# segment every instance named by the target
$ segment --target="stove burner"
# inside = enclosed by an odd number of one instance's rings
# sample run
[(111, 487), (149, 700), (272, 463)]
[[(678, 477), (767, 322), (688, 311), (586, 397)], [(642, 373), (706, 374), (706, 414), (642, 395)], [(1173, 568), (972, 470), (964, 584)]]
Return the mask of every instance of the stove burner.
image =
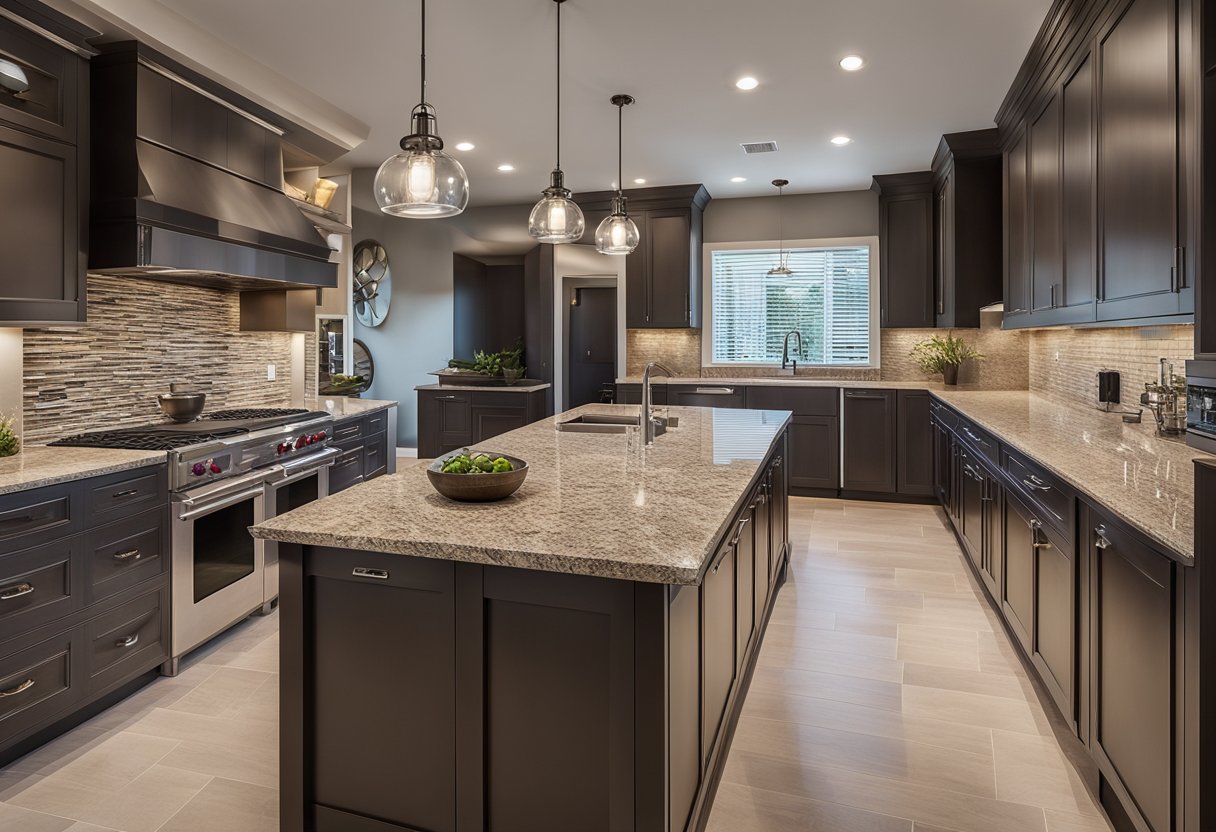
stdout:
[(308, 410), (300, 408), (245, 408), (217, 411), (203, 416), (202, 420), (229, 421), (273, 418), (297, 415), (308, 413)]
[(136, 428), (130, 429), (87, 433), (63, 438), (48, 444), (55, 446), (157, 451), (169, 451), (199, 443), (215, 441), (244, 433), (243, 429), (224, 430), (220, 429), (206, 433), (195, 433), (185, 434), (153, 429)]

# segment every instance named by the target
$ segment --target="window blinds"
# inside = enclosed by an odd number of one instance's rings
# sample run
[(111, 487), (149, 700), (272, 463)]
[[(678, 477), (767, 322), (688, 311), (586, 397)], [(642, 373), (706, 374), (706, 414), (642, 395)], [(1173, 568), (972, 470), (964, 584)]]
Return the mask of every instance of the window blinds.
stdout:
[(864, 246), (793, 249), (788, 251), (789, 266), (795, 274), (788, 277), (771, 277), (766, 274), (778, 261), (777, 249), (718, 251), (712, 252), (712, 359), (714, 363), (780, 363), (784, 336), (792, 329), (801, 332), (803, 348), (799, 363), (815, 365), (864, 365), (870, 363), (870, 247)]

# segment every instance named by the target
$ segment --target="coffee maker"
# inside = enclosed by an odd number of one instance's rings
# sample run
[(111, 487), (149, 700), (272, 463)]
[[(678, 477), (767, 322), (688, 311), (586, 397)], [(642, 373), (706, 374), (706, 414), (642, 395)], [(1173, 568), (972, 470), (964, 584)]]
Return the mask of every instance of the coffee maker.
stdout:
[(1162, 358), (1159, 364), (1158, 381), (1145, 383), (1145, 391), (1141, 396), (1141, 402), (1153, 412), (1157, 422), (1157, 433), (1162, 436), (1179, 437), (1187, 433), (1187, 382), (1185, 377), (1177, 375), (1174, 371), (1174, 364), (1170, 359)]

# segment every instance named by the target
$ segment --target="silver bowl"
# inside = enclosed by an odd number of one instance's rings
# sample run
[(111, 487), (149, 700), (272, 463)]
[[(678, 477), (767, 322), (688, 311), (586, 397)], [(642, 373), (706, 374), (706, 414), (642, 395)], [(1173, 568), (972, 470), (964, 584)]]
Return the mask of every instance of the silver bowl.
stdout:
[(190, 422), (198, 418), (203, 411), (207, 394), (199, 392), (174, 392), (169, 394), (161, 394), (157, 396), (157, 402), (163, 414), (170, 420), (177, 423)]
[(485, 451), (470, 451), (468, 456), (473, 457), (483, 453), (493, 458), (504, 457), (513, 464), (514, 470), (510, 472), (473, 474), (444, 473), (441, 469), (446, 462), (461, 452), (449, 454), (434, 461), (427, 469), (428, 478), (437, 492), (451, 500), (463, 502), (486, 502), (504, 499), (515, 493), (523, 483), (528, 473), (528, 466), (525, 461), (507, 454)]

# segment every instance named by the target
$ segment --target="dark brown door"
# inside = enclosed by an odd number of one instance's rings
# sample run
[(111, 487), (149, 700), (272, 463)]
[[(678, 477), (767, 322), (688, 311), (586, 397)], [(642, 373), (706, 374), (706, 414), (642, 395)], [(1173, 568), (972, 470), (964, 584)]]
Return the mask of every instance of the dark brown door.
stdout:
[(649, 238), (641, 243), (648, 247), (648, 273), (650, 292), (649, 324), (653, 327), (687, 327), (690, 320), (691, 256), (691, 215), (688, 209), (649, 211), (647, 226)]
[(752, 525), (754, 538), (753, 585), (754, 596), (753, 609), (754, 622), (753, 631), (759, 633), (768, 600), (771, 583), (772, 534), (771, 528), (772, 480), (771, 471), (766, 474)]
[(1035, 570), (1034, 641), (1033, 662), (1060, 710), (1070, 724), (1075, 723), (1074, 698), (1076, 623), (1076, 564), (1072, 546), (1047, 527), (1043, 527), (1035, 546)]
[(570, 307), (569, 329), (568, 371), (569, 385), (566, 405), (567, 409), (601, 401), (601, 389), (614, 384), (617, 346), (616, 333), (616, 289), (611, 287), (588, 287), (576, 290), (578, 302)]
[(795, 416), (789, 428), (789, 486), (795, 490), (837, 491), (840, 486), (840, 448), (839, 421), (836, 417)]
[(923, 391), (898, 391), (898, 459), (897, 463), (898, 492), (903, 495), (932, 497), (934, 493), (934, 442), (930, 414), (930, 395)]
[(1098, 319), (1107, 320), (1174, 314), (1180, 312), (1180, 276), (1174, 272), (1178, 225), (1177, 190), (1176, 0), (1133, 0), (1100, 41), (1098, 128), (1098, 189), (1100, 225), (1101, 271)]
[(472, 429), (471, 395), (467, 392), (419, 391), (419, 425), (418, 429), (419, 453), (422, 458), (435, 458), (448, 451), (465, 447), (474, 441)]
[(934, 293), (936, 326), (948, 327), (953, 325), (956, 299), (955, 286), (957, 261), (955, 245), (956, 175), (952, 169), (940, 183), (935, 196), (935, 286)]
[(772, 476), (770, 523), (770, 566), (774, 581), (784, 561), (786, 547), (789, 539), (788, 524), (788, 510), (789, 482), (787, 474), (786, 456), (782, 454), (775, 457), (770, 469)]
[(959, 451), (962, 476), (959, 485), (961, 510), (960, 515), (960, 529), (964, 538), (966, 553), (976, 567), (981, 568), (984, 560), (986, 476), (976, 457), (969, 450), (963, 449)]
[(1042, 533), (1040, 524), (1031, 511), (1016, 498), (1007, 494), (1005, 502), (1004, 535), (1004, 588), (1002, 594), (1002, 606), (1007, 621), (1027, 652), (1031, 652), (1033, 643), (1035, 581), (1034, 577), (1035, 545)]
[(948, 511), (952, 503), (953, 467), (953, 437), (947, 429), (935, 423), (933, 427), (934, 455), (934, 485), (935, 493), (939, 503)]
[(881, 326), (893, 328), (904, 327), (925, 328), (934, 326), (933, 289), (933, 252), (934, 204), (932, 192), (927, 187), (923, 193), (885, 197), (880, 200), (880, 236), (883, 243), (881, 252), (882, 268), (880, 272), (882, 312)]
[(756, 513), (759, 497), (758, 493), (753, 496), (750, 508), (742, 513), (737, 521), (733, 540), (736, 562), (736, 673), (741, 672), (743, 661), (754, 631), (755, 611), (755, 566), (757, 554), (755, 543), (755, 529)]
[(1057, 304), (1056, 297), (1062, 274), (1061, 205), (1061, 116), (1060, 97), (1053, 96), (1029, 128), (1029, 167), (1031, 234), (1031, 312), (1054, 309)]
[(1095, 264), (1094, 159), (1094, 60), (1088, 54), (1063, 88), (1062, 139), (1062, 214), (1064, 261), (1063, 290), (1057, 301), (1060, 305), (1079, 310), (1069, 320), (1092, 320), (1097, 274)]
[(896, 491), (896, 390), (844, 390), (844, 427), (843, 480), (844, 490), (890, 494)]
[(986, 475), (986, 492), (984, 498), (984, 556), (981, 562), (981, 578), (994, 599), (1000, 597), (1002, 576), (1004, 565), (1004, 542), (1001, 532), (1001, 520), (1003, 509), (1004, 493), (999, 480), (991, 475)]
[(704, 578), (702, 585), (702, 673), (702, 766), (706, 764), (715, 745), (736, 671), (736, 569), (735, 550), (728, 541), (719, 552)]
[(1006, 246), (1005, 317), (1006, 326), (1026, 325), (1029, 321), (1030, 300), (1028, 246), (1029, 241), (1027, 147), (1027, 134), (1023, 131), (1008, 151), (1005, 158), (1006, 230)]

